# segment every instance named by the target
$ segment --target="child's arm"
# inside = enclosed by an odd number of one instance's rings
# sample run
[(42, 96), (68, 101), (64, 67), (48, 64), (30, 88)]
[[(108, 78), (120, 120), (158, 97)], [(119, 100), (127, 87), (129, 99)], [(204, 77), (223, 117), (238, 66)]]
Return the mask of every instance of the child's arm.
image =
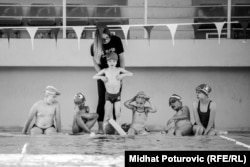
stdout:
[(96, 80), (100, 79), (104, 82), (107, 82), (108, 78), (107, 80), (107, 77), (103, 76), (105, 73), (105, 69), (104, 69), (100, 71), (92, 77), (94, 78), (92, 79), (98, 79)]
[(85, 119), (89, 120), (95, 118), (96, 116), (94, 115), (97, 115), (93, 113), (89, 113), (90, 110), (88, 106), (85, 106), (85, 107), (83, 111), (85, 110), (85, 112), (81, 112), (80, 116)]
[(187, 106), (183, 106), (182, 111), (183, 111), (181, 115), (177, 115), (177, 114), (173, 116), (173, 118), (171, 119), (176, 120), (190, 119), (189, 116), (189, 108)]
[(135, 106), (131, 104), (134, 100), (135, 102), (135, 98), (137, 97), (134, 97), (124, 102), (124, 106), (129, 109), (134, 110)]
[(167, 125), (168, 127), (171, 123), (172, 125), (172, 122), (175, 120), (173, 118), (176, 116), (174, 115), (168, 120)]
[(147, 102), (149, 103), (150, 107), (147, 108), (147, 112), (153, 113), (157, 112), (156, 106), (155, 105), (151, 103), (150, 99), (148, 99)]
[(55, 120), (56, 126), (56, 130), (57, 132), (61, 132), (61, 120), (60, 107), (59, 103), (57, 103), (56, 110)]
[(35, 103), (31, 108), (29, 113), (28, 118), (22, 131), (23, 134), (26, 134), (30, 125), (30, 124), (37, 112), (37, 103)]
[(121, 75), (120, 73), (117, 77), (118, 80), (122, 80), (124, 77), (129, 76), (133, 76), (133, 73), (130, 72), (122, 68), (119, 68), (121, 73)]
[(208, 135), (207, 134), (214, 124), (215, 116), (216, 105), (215, 102), (211, 102), (210, 109), (210, 114), (208, 124), (205, 130), (204, 135)]
[(199, 104), (195, 101), (193, 104), (193, 110), (195, 122), (196, 124), (203, 127), (203, 125), (201, 124), (197, 109), (198, 105)]

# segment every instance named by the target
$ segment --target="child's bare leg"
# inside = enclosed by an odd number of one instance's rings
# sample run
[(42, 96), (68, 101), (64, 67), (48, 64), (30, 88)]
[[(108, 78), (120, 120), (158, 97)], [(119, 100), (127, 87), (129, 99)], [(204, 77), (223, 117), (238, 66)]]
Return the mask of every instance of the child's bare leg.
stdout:
[(192, 125), (190, 124), (186, 124), (176, 129), (175, 134), (177, 136), (184, 136), (191, 135), (192, 131)]
[(116, 121), (120, 126), (121, 124), (121, 102), (119, 101), (117, 103), (116, 101), (114, 105), (115, 107), (115, 111)]
[(112, 110), (113, 112), (113, 106), (110, 101), (106, 101), (105, 106), (105, 112), (104, 119), (103, 123), (105, 127), (108, 123), (108, 120), (113, 117)]
[(200, 129), (198, 125), (194, 125), (193, 128), (193, 132), (195, 136), (199, 135), (200, 131), (199, 133)]
[(33, 127), (30, 131), (31, 136), (32, 135), (36, 135), (43, 134), (43, 130), (37, 127)]
[(217, 134), (214, 128), (211, 128), (208, 133), (209, 136), (213, 136), (217, 135)]
[(76, 121), (74, 124), (73, 122), (72, 130), (73, 134), (80, 133), (80, 128), (77, 124)]
[(129, 128), (128, 133), (128, 135), (135, 135), (135, 129), (131, 128)]
[(173, 136), (175, 132), (175, 128), (170, 128), (167, 133), (167, 135)]
[(98, 118), (98, 114), (94, 113), (92, 113), (88, 114), (92, 117), (89, 119), (88, 120), (86, 123), (86, 126), (90, 129), (93, 127), (96, 122)]
[(196, 125), (193, 127), (193, 131), (195, 135), (195, 136), (200, 135), (202, 135), (204, 131), (204, 128), (198, 125)]
[(55, 134), (56, 134), (56, 129), (54, 127), (50, 127), (46, 129), (44, 133), (48, 135)]
[[(88, 127), (86, 125), (80, 115), (76, 117), (76, 122), (77, 126), (78, 126), (84, 130), (86, 132), (90, 133), (90, 131)], [(74, 131), (73, 133), (75, 133)], [(76, 133), (78, 133), (77, 131)]]

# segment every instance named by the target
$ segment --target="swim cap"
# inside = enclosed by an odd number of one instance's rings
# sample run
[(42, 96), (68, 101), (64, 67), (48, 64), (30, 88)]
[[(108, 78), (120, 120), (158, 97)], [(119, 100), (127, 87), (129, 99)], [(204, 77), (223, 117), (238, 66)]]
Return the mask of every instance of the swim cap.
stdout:
[(149, 98), (145, 93), (144, 91), (141, 91), (137, 93), (136, 98), (142, 98), (146, 100), (149, 100)]
[(45, 89), (45, 93), (47, 94), (60, 95), (61, 94), (54, 86), (48, 85)]
[(109, 52), (111, 53), (107, 54), (107, 60), (116, 60), (117, 62), (118, 58), (118, 55), (114, 52)]
[(196, 87), (196, 92), (201, 92), (205, 94), (206, 95), (207, 95), (212, 91), (211, 87), (206, 84), (202, 84)]
[(77, 93), (74, 97), (74, 103), (77, 105), (79, 105), (85, 102), (85, 100), (86, 100), (84, 95), (82, 94), (84, 93)]
[(172, 94), (169, 99), (169, 106), (173, 103), (175, 103), (178, 99), (180, 101), (181, 100), (181, 96), (180, 96), (176, 94)]

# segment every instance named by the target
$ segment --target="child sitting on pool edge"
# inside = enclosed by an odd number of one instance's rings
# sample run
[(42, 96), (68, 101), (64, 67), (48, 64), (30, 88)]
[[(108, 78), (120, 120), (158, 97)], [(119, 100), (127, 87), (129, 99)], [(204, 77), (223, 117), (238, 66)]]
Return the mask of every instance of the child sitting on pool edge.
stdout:
[[(144, 93), (146, 92), (141, 91), (134, 97), (128, 100), (124, 103), (125, 107), (132, 110), (133, 112), (132, 123), (128, 131), (128, 135), (134, 135), (136, 134), (143, 135), (147, 134), (146, 129), (146, 123), (148, 115), (148, 113), (153, 113), (157, 112), (157, 110), (155, 106), (151, 103), (150, 98)], [(147, 101), (150, 106), (145, 106), (145, 105)], [(135, 102), (135, 105), (131, 103)]]
[(193, 133), (196, 135), (212, 135), (227, 134), (227, 132), (225, 131), (220, 131), (215, 129), (215, 119), (216, 107), (216, 103), (209, 98), (209, 94), (211, 93), (212, 89), (209, 85), (205, 84), (200, 84), (202, 85), (197, 86), (195, 90), (196, 90), (197, 98), (197, 102), (196, 100), (193, 104), (193, 109), (194, 113), (195, 123), (193, 127)]
[(74, 102), (76, 107), (75, 108), (75, 114), (73, 120), (72, 130), (73, 134), (86, 133), (91, 133), (91, 129), (94, 125), (96, 122), (98, 118), (98, 114), (94, 113), (89, 113), (89, 107), (84, 105), (86, 100), (84, 95), (82, 94), (84, 93), (77, 93), (74, 97)]
[(58, 132), (61, 132), (61, 124), (60, 107), (59, 103), (56, 99), (57, 96), (61, 94), (54, 86), (48, 85), (45, 89), (44, 95), (44, 99), (40, 100), (33, 104), (30, 110), (28, 118), (22, 131), (23, 134), (27, 134), (29, 130), (30, 125), (33, 119), (35, 119), (35, 121), (30, 130), (30, 134), (32, 135), (47, 134), (54, 134)]
[(167, 128), (166, 130), (169, 135), (183, 136), (192, 135), (192, 124), (190, 120), (190, 112), (188, 107), (182, 105), (181, 97), (178, 95), (174, 94), (170, 96), (169, 101), (169, 105), (172, 109), (176, 111), (176, 115), (175, 113), (168, 121), (167, 124)]

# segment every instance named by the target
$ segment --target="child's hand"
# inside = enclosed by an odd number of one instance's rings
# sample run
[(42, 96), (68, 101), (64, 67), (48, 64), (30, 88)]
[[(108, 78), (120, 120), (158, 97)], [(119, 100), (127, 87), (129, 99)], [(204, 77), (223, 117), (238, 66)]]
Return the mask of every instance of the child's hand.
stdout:
[(100, 79), (105, 83), (108, 82), (108, 78), (104, 76)]

